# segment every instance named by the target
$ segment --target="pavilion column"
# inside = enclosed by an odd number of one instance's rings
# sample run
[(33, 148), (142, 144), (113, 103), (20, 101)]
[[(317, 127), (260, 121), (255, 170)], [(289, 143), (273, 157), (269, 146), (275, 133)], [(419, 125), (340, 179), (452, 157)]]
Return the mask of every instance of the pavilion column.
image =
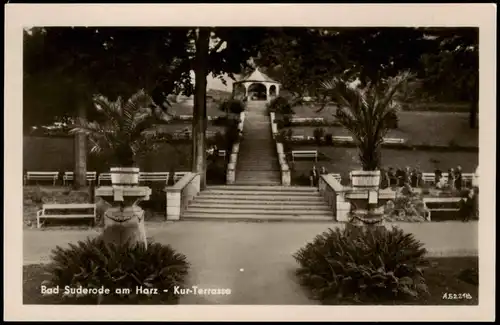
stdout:
[(279, 95), (279, 89), (280, 89), (278, 84), (277, 83), (275, 87), (277, 88), (275, 88), (276, 90), (275, 96), (278, 97)]
[(266, 101), (269, 101), (270, 99), (270, 87), (269, 85), (265, 85), (266, 89)]
[[(245, 88), (245, 97), (248, 97), (248, 93), (249, 85), (247, 83), (243, 83), (243, 84)], [(248, 98), (247, 99), (248, 101)]]

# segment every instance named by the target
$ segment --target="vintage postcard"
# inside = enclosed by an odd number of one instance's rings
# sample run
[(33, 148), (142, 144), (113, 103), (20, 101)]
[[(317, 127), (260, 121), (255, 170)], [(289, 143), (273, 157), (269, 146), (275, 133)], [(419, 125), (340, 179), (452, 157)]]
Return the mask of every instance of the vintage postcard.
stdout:
[(11, 320), (230, 320), (391, 321), (436, 320), (494, 320), (495, 228), (496, 6), (491, 4), (401, 5), (238, 4), (156, 5), (17, 5), (7, 4), (5, 28), (5, 232), (5, 318)]

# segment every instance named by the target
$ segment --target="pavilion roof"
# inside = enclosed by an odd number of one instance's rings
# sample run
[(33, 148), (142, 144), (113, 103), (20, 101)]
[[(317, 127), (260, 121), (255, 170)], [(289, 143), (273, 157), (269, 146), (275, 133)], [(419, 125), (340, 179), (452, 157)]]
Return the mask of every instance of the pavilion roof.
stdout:
[(235, 82), (235, 83), (252, 82), (262, 82), (279, 83), (260, 71), (257, 67), (251, 74)]

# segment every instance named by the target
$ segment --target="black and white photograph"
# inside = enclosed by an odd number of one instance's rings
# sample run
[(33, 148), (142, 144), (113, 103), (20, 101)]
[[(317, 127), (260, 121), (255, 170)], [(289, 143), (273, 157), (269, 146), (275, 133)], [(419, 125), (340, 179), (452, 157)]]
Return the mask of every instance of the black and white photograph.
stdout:
[[(195, 5), (126, 6), (121, 5), (62, 5), (60, 14), (44, 5), (6, 6), (5, 171), (5, 214), (6, 258), (13, 260), (10, 273), (19, 299), (11, 312), (13, 319), (26, 319), (21, 310), (32, 310), (38, 318), (63, 319), (126, 320), (137, 319), (176, 320), (183, 318), (211, 319), (202, 309), (219, 305), (242, 308), (242, 313), (219, 311), (216, 319), (239, 320), (307, 320), (306, 308), (311, 318), (324, 320), (365, 319), (361, 308), (373, 307), (371, 320), (418, 320), (432, 307), (438, 320), (493, 319), (495, 149), (496, 9), (493, 5), (449, 4), (438, 7), (400, 4), (393, 15), (389, 4), (362, 11), (334, 5)], [(147, 312), (146, 308), (168, 305), (168, 311)], [(256, 307), (273, 307), (267, 319)]]

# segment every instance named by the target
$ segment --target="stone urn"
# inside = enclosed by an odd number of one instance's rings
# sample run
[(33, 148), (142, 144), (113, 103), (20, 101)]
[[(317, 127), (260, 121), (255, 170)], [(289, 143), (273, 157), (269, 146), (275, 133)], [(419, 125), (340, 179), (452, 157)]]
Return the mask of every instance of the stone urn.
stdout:
[(147, 242), (144, 221), (145, 212), (138, 204), (139, 202), (149, 200), (151, 193), (151, 188), (139, 185), (139, 169), (133, 167), (119, 168), (111, 168), (112, 186), (103, 186), (96, 189), (95, 196), (99, 197), (110, 204), (111, 206), (104, 214), (104, 229), (102, 234), (102, 238), (105, 242), (119, 245), (134, 244), (138, 243), (147, 246)]

